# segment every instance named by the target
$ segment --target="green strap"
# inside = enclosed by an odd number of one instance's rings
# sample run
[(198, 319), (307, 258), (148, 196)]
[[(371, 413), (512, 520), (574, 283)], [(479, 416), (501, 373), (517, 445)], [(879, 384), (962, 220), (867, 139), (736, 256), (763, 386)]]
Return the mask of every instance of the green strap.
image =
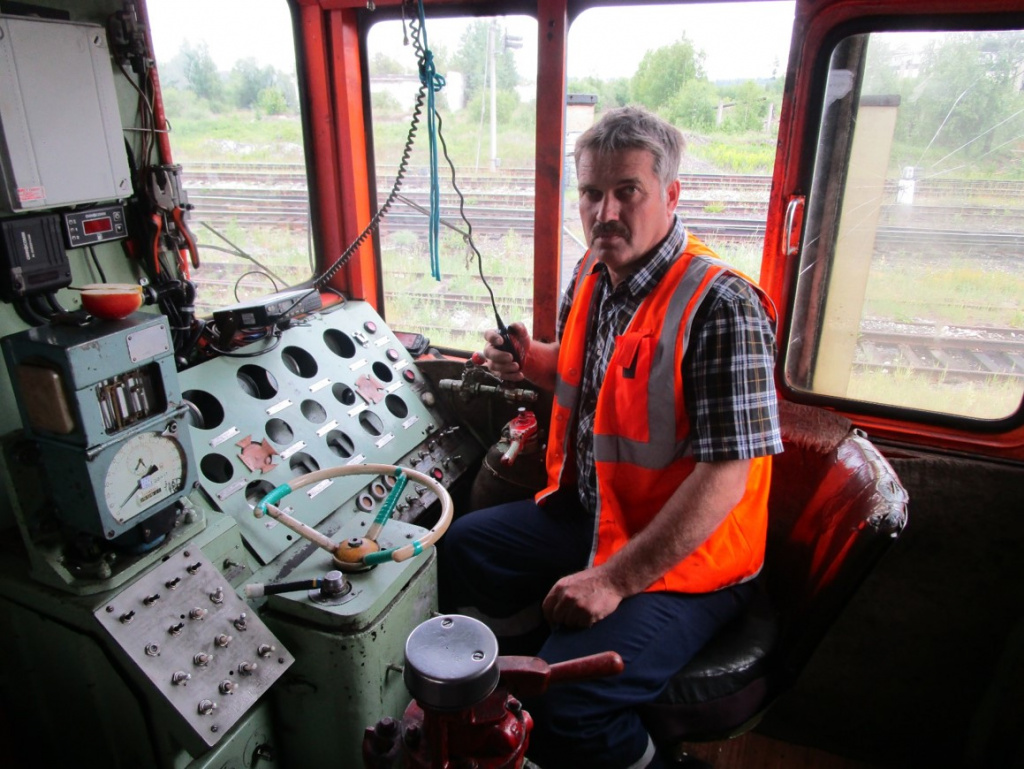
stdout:
[(382, 505), (380, 510), (374, 520), (374, 524), (382, 527), (390, 518), (395, 507), (408, 482), (408, 478), (404, 473), (401, 468), (396, 468), (395, 476), (396, 483)]
[(276, 506), (279, 501), (292, 492), (292, 488), (287, 484), (282, 484), (267, 494), (257, 505), (257, 509), (264, 515), (267, 511), (267, 505), (272, 504)]

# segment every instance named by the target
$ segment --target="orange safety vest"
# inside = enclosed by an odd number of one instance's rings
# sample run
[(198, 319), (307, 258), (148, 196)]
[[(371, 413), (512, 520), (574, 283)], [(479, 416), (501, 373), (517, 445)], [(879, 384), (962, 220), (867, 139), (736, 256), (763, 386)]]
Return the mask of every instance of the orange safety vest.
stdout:
[[(596, 403), (594, 443), (599, 506), (590, 564), (602, 565), (653, 518), (696, 465), (690, 450), (690, 427), (685, 408), (681, 370), (695, 312), (715, 278), (728, 272), (747, 278), (729, 267), (698, 239), (688, 235), (686, 248), (651, 293), (642, 301), (624, 333), (618, 337)], [(703, 544), (648, 587), (647, 591), (707, 592), (745, 581), (760, 573), (764, 558), (771, 456), (752, 459), (743, 499)], [(587, 253), (573, 289), (575, 297), (560, 344), (555, 393), (546, 459), (548, 486), (535, 496), (538, 504), (559, 488), (574, 431), (574, 417), (582, 375), (588, 320), (599, 274), (592, 271), (597, 258)], [(770, 318), (775, 321), (774, 306), (761, 289), (754, 285)]]

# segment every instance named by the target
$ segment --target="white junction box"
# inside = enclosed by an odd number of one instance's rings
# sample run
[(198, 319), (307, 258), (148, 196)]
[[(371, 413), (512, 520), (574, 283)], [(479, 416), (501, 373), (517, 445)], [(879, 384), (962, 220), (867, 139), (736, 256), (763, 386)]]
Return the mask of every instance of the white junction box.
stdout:
[(0, 14), (0, 173), (2, 177), (0, 211), (15, 212), (45, 209), (76, 204), (125, 199), (131, 195), (131, 182), (106, 31), (103, 26)]

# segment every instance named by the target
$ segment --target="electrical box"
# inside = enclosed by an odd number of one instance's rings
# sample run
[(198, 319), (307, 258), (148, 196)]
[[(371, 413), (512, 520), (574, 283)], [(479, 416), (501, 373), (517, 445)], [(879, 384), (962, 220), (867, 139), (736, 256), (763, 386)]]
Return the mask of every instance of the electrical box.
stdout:
[(17, 212), (129, 198), (132, 190), (107, 36), (103, 26), (45, 19), (0, 15), (0, 171), (1, 177), (0, 212)]

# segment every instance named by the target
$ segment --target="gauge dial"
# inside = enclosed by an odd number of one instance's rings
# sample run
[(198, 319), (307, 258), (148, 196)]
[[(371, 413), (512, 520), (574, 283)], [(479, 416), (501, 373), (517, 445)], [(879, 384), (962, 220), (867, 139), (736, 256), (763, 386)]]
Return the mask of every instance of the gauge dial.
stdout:
[(113, 457), (106, 472), (104, 490), (106, 503), (114, 520), (123, 523), (146, 511), (183, 489), (186, 475), (185, 454), (177, 439), (155, 432), (145, 432), (126, 440)]

